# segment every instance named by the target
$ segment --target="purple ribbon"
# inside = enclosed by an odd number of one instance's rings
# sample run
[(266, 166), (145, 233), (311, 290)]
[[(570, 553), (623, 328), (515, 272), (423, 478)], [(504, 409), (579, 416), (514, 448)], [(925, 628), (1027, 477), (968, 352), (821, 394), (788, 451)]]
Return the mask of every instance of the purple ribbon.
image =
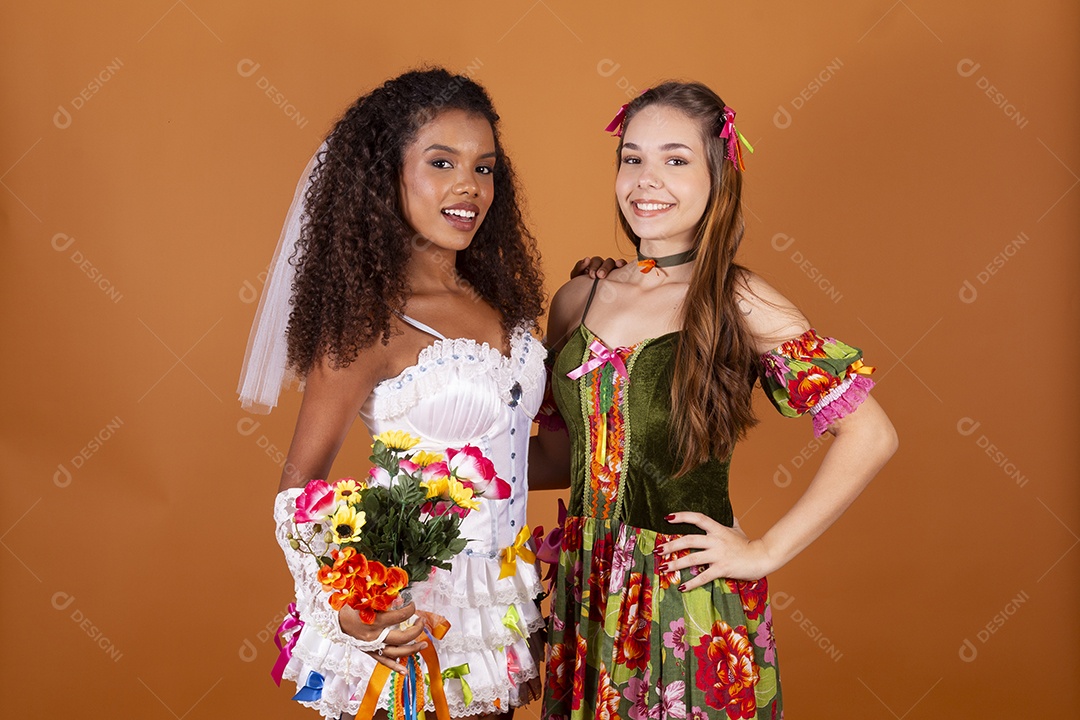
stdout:
[[(295, 602), (289, 604), (287, 614), (277, 630), (274, 637), (275, 643), (279, 650), (279, 655), (271, 672), (272, 679), (280, 686), (284, 670), (292, 656), (293, 649), (298, 639), (300, 630), (305, 624), (300, 620)], [(290, 638), (283, 646), (282, 637), (291, 630), (293, 631)]]
[(573, 380), (578, 379), (589, 372), (608, 363), (624, 378), (629, 377), (625, 364), (616, 352), (608, 348), (598, 340), (595, 339), (588, 345), (593, 357), (577, 368), (567, 373), (567, 377)]

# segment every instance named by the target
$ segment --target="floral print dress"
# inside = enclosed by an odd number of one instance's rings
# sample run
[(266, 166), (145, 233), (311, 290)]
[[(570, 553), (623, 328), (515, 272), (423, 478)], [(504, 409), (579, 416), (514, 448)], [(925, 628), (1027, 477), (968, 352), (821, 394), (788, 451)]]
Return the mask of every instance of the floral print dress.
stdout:
[[(731, 527), (733, 516), (727, 490), (729, 460), (711, 460), (679, 478), (672, 477), (678, 464), (669, 445), (670, 393), (676, 333), (647, 340), (632, 347), (608, 348), (582, 323), (554, 362), (552, 392), (572, 439), (571, 492), (552, 601), (543, 718), (560, 719), (781, 718), (784, 710), (766, 578), (750, 582), (721, 580), (685, 593), (678, 590), (694, 571), (661, 572), (662, 559), (655, 550), (681, 533), (702, 532), (696, 526), (670, 524), (663, 519), (671, 512), (695, 510)], [(872, 384), (858, 350), (810, 330), (762, 357), (761, 378), (767, 394), (783, 415), (813, 414), (816, 433), (861, 404)]]

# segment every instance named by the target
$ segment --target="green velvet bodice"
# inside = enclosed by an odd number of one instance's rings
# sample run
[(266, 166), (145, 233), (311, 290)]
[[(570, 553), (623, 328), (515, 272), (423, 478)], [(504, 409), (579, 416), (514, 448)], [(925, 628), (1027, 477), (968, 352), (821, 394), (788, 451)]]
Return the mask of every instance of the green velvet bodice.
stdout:
[[(619, 486), (620, 500), (615, 521), (664, 533), (699, 533), (703, 531), (692, 525), (667, 523), (664, 516), (679, 511), (698, 511), (727, 526), (732, 526), (732, 511), (728, 494), (728, 461), (709, 460), (679, 478), (672, 477), (680, 462), (671, 443), (670, 428), (672, 376), (677, 333), (670, 333), (638, 344), (626, 362), (628, 376), (620, 405), (625, 446)], [(583, 324), (578, 327), (556, 358), (553, 370), (552, 389), (559, 410), (568, 427), (572, 447), (569, 510), (571, 516), (585, 515), (587, 493), (592, 492), (589, 434), (591, 425), (599, 420), (582, 396), (595, 370), (576, 380), (568, 379), (567, 374), (591, 358), (589, 345), (596, 337)]]

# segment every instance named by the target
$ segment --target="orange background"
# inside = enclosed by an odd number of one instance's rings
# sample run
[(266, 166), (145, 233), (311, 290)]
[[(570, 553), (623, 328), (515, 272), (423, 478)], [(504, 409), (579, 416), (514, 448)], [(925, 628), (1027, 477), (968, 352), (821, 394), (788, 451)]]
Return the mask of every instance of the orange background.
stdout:
[[(552, 292), (584, 253), (627, 254), (614, 223), (612, 141), (601, 130), (622, 102), (663, 77), (695, 78), (714, 86), (739, 113), (739, 126), (758, 151), (748, 159), (748, 234), (742, 258), (796, 301), (820, 329), (863, 348), (880, 384), (875, 393), (900, 430), (901, 451), (837, 526), (771, 579), (788, 718), (1072, 717), (1080, 711), (1078, 605), (1080, 509), (1076, 479), (1077, 232), (1080, 228), (1077, 5), (1045, 1), (1020, 14), (1013, 5), (880, 0), (861, 3), (589, 3), (531, 0), (481, 4), (332, 2), (212, 3), (205, 0), (6, 4), (0, 23), (3, 121), (0, 137), (4, 363), (9, 410), (3, 414), (0, 550), (5, 718), (78, 711), (85, 718), (313, 717), (268, 680), (276, 650), (268, 638), (289, 598), (290, 580), (272, 536), (271, 501), (299, 402), (295, 392), (269, 417), (245, 415), (233, 395), (258, 292), (298, 175), (334, 119), (357, 95), (425, 61), (473, 72), (494, 96), (525, 191)], [(750, 533), (761, 533), (794, 501), (823, 455), (805, 422), (784, 422), (762, 403), (763, 423), (736, 454), (732, 479), (735, 505)], [(334, 471), (363, 472), (368, 442), (359, 424)], [(551, 526), (555, 493), (532, 497), (533, 522)]]

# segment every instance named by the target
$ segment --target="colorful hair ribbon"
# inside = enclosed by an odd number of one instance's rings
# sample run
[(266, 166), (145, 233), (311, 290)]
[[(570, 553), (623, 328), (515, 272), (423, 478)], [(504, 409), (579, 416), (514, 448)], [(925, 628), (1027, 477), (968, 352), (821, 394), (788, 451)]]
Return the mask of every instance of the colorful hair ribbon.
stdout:
[(613, 133), (614, 136), (621, 137), (623, 130), (623, 124), (628, 108), (628, 102), (627, 104), (623, 104), (609, 124), (606, 126), (605, 131)]
[(753, 147), (737, 129), (734, 122), (736, 113), (732, 108), (725, 106), (723, 111), (724, 117), (724, 125), (718, 137), (727, 140), (727, 159), (731, 161), (735, 167), (741, 171), (746, 171), (740, 144), (745, 146), (750, 153), (754, 152)]
[[(605, 128), (605, 132), (610, 132), (617, 137), (621, 137), (623, 133), (625, 119), (628, 109), (629, 102), (622, 105), (614, 117)], [(652, 88), (647, 88), (641, 92), (642, 96)]]

